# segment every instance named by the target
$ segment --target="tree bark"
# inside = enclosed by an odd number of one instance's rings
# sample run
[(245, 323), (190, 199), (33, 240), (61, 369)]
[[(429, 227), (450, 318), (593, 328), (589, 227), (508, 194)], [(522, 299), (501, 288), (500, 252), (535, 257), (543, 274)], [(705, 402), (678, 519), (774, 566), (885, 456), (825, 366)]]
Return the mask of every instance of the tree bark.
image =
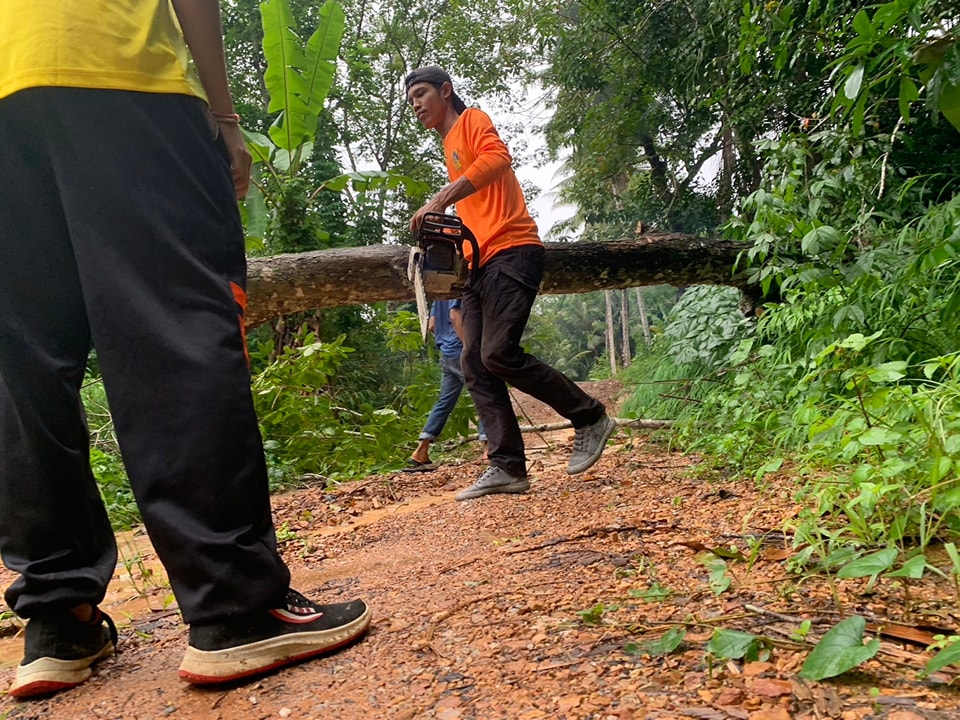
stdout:
[(606, 321), (605, 338), (605, 342), (612, 376), (615, 376), (617, 372), (617, 357), (615, 341), (612, 295), (612, 290), (606, 290), (604, 294), (605, 296), (605, 317)]
[[(734, 273), (732, 268), (745, 245), (681, 234), (649, 234), (611, 242), (587, 243), (546, 243), (545, 274), (539, 291), (544, 294), (566, 294), (662, 284), (683, 286), (698, 284), (723, 284), (738, 287), (753, 297), (759, 297), (758, 287), (748, 285), (746, 272)], [(248, 302), (245, 319), (250, 328), (279, 316), (312, 309), (390, 301), (413, 301), (413, 284), (408, 278), (409, 245), (376, 245), (356, 248), (342, 248), (250, 259), (248, 263)], [(427, 299), (453, 298), (458, 293), (433, 291), (427, 286)]]
[(621, 363), (624, 368), (629, 367), (631, 363), (631, 350), (628, 301), (627, 289), (620, 289), (620, 293), (621, 308), (620, 312), (621, 338), (622, 342), (621, 351)]
[(645, 343), (648, 348), (652, 347), (652, 338), (644, 296), (641, 287), (636, 287), (635, 291)]

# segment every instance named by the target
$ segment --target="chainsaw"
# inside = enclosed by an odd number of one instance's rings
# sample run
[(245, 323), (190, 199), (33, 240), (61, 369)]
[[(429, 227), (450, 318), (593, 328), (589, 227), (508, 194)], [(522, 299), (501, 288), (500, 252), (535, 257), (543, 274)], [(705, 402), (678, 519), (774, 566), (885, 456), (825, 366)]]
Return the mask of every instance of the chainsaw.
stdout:
[(470, 268), (463, 251), (464, 242), (470, 242), (474, 264), (480, 256), (477, 239), (458, 216), (439, 213), (426, 213), (417, 233), (417, 245), (411, 248), (408, 265), (408, 278), (414, 286), (422, 339), (426, 342), (429, 316), (426, 298), (428, 292), (444, 296), (455, 294), (466, 286), (470, 273)]

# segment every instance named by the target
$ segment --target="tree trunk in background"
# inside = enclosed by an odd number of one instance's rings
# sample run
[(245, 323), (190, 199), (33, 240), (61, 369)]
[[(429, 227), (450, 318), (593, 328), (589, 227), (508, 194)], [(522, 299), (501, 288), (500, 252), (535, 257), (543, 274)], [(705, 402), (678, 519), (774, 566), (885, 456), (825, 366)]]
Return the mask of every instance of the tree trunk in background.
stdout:
[(642, 288), (638, 287), (635, 290), (636, 297), (645, 343), (648, 348), (652, 347), (652, 337), (644, 298)]
[(610, 364), (611, 374), (616, 376), (617, 370), (617, 357), (615, 339), (612, 294), (612, 290), (605, 290), (606, 321), (605, 342)]
[(621, 289), (620, 293), (621, 315), (621, 337), (622, 341), (621, 354), (621, 363), (624, 368), (628, 367), (631, 363), (631, 349), (629, 320), (628, 295), (626, 289)]
[[(740, 288), (753, 298), (760, 299), (759, 288), (748, 284), (746, 272), (733, 272), (734, 263), (746, 246), (737, 243), (678, 234), (652, 234), (611, 242), (583, 243), (546, 243), (545, 273), (540, 290), (542, 294), (569, 294), (661, 284), (684, 286), (699, 284), (723, 284)], [(343, 248), (248, 259), (248, 302), (245, 319), (248, 326), (259, 325), (278, 316), (313, 309), (390, 301), (413, 301), (414, 290), (408, 275), (409, 245), (376, 245), (354, 248)], [(454, 298), (458, 292), (437, 293), (427, 290), (427, 299)]]

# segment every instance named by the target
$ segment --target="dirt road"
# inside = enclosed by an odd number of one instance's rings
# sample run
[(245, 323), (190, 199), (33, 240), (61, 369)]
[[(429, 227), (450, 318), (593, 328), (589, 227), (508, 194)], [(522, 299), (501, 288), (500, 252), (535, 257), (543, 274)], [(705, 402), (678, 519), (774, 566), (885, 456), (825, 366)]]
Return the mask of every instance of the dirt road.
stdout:
[[(908, 608), (899, 584), (883, 581), (868, 595), (862, 581), (839, 582), (834, 596), (823, 578), (804, 579), (785, 570), (789, 547), (770, 543), (749, 562), (727, 562), (728, 589), (717, 593), (703, 549), (733, 546), (750, 553), (746, 536), (776, 529), (795, 512), (793, 480), (782, 477), (760, 487), (751, 478), (716, 481), (691, 470), (692, 460), (646, 443), (645, 434), (619, 431), (596, 468), (575, 479), (564, 474), (571, 431), (528, 437), (533, 482), (530, 494), (454, 502), (453, 490), (468, 484), (483, 468), (476, 456), (445, 462), (436, 472), (379, 476), (333, 490), (309, 488), (274, 498), (279, 535), (298, 590), (328, 600), (364, 597), (374, 609), (374, 622), (366, 640), (337, 654), (236, 686), (202, 690), (180, 682), (176, 673), (187, 639), (164, 578), (143, 535), (121, 535), (122, 562), (104, 607), (121, 626), (121, 653), (101, 663), (91, 681), (70, 692), (26, 703), (0, 698), (0, 717), (21, 719), (224, 720), (280, 718), (491, 720), (623, 720), (665, 718), (761, 720), (888, 717), (892, 720), (957, 718), (958, 699), (942, 674), (923, 681), (915, 673), (929, 656), (921, 647), (885, 640), (879, 658), (836, 681), (808, 684), (795, 676), (809, 649), (792, 636), (805, 618), (814, 620), (808, 643), (842, 617), (834, 600), (841, 599), (844, 611), (913, 624), (935, 616), (939, 625), (957, 626), (957, 599), (948, 583), (924, 580), (913, 585)], [(753, 662), (716, 657), (705, 646), (718, 627), (763, 635), (765, 655)], [(673, 629), (686, 634), (675, 652), (659, 658), (637, 648)], [(20, 638), (10, 634), (0, 642), (0, 658), (9, 669), (19, 660)]]

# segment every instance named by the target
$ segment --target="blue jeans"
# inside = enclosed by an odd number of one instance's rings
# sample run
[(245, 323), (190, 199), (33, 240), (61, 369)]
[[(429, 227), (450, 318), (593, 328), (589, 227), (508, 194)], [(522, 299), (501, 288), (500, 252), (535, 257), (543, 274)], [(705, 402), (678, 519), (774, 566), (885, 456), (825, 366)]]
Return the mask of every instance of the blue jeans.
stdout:
[[(442, 375), (440, 387), (440, 394), (428, 417), (425, 425), (418, 439), (432, 441), (437, 439), (441, 433), (461, 394), (465, 384), (465, 380), (461, 368), (459, 356), (449, 357), (441, 355), (440, 364)], [(478, 429), (480, 439), (485, 441), (486, 437), (481, 423)]]

